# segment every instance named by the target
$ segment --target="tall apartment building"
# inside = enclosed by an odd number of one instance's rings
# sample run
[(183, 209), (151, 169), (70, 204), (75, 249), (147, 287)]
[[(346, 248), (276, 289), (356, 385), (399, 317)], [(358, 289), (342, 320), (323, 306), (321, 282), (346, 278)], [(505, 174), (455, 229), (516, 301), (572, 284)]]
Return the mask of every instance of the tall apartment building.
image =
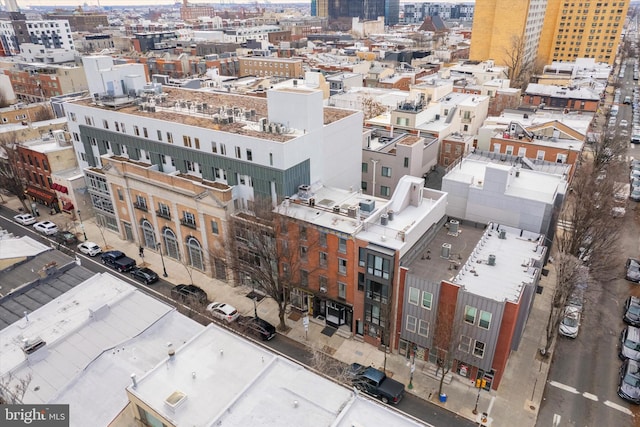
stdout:
[(489, 2), (476, 3), (472, 32), (470, 59), (475, 60), (494, 59), (498, 65), (509, 65), (508, 52), (513, 52), (518, 40), (522, 42), (525, 63), (538, 59), (546, 64), (556, 61), (572, 61), (579, 57), (594, 58), (599, 62), (613, 63), (629, 4), (623, 1), (610, 3), (594, 2), (577, 3), (566, 0), (523, 0), (515, 1), (498, 0)]
[(471, 60), (483, 61), (489, 59), (494, 60), (497, 65), (510, 65), (509, 54), (514, 51), (514, 46), (520, 46), (523, 51), (523, 63), (533, 62), (537, 57), (540, 39), (544, 23), (548, 0), (519, 0), (515, 1), (503, 0), (497, 0), (476, 3), (473, 22), (471, 46), (469, 56)]
[(342, 18), (347, 18), (358, 17), (367, 20), (375, 20), (381, 16), (385, 16), (385, 25), (394, 25), (399, 22), (400, 0), (318, 0), (312, 3), (312, 10), (315, 10), (316, 16), (323, 17), (327, 17), (331, 20), (338, 20)]
[[(65, 108), (80, 167), (84, 169), (97, 218), (108, 228), (129, 239), (142, 241), (142, 223), (131, 224), (119, 208), (119, 196), (103, 171), (103, 156), (109, 155), (141, 163), (163, 174), (189, 177), (207, 185), (233, 187), (233, 205), (235, 209), (249, 209), (256, 198), (267, 198), (276, 203), (297, 191), (298, 186), (321, 182), (342, 188), (358, 188), (360, 177), (362, 122), (362, 112), (323, 107), (323, 91), (300, 86), (268, 91), (266, 98), (262, 98), (184, 89), (163, 88), (159, 85), (145, 84), (143, 71), (127, 67), (109, 67), (110, 57), (84, 57), (83, 61), (88, 74), (101, 76), (90, 89), (92, 97), (66, 103)], [(148, 207), (148, 211), (170, 212), (171, 218), (182, 216), (181, 227), (203, 224), (196, 215), (198, 199), (192, 198), (189, 210), (171, 206), (169, 211), (157, 205)], [(149, 186), (141, 186), (149, 198), (153, 196)], [(152, 220), (147, 219), (151, 225), (159, 224), (155, 214)], [(129, 211), (126, 217), (141, 219)], [(129, 195), (136, 201), (138, 193)], [(162, 194), (169, 194), (169, 187)]]
[(100, 32), (102, 28), (109, 28), (108, 15), (106, 14), (88, 11), (84, 11), (80, 10), (68, 11), (58, 11), (45, 14), (43, 18), (50, 20), (64, 20), (68, 22), (73, 32)]
[(538, 55), (547, 64), (556, 61), (573, 61), (579, 58), (593, 58), (598, 62), (602, 62), (613, 65), (630, 2), (626, 1), (615, 2), (592, 2), (576, 3), (565, 0), (553, 0), (548, 2)]

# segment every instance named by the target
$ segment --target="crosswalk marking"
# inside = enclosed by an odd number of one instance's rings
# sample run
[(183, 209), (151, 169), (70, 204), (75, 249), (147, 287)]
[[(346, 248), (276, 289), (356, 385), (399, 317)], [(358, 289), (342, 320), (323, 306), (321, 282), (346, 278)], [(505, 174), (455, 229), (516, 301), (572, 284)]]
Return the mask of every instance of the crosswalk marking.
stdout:
[[(593, 394), (586, 392), (581, 393), (574, 387), (561, 383), (554, 381), (549, 381), (549, 385), (571, 393), (576, 395), (581, 394), (585, 398), (589, 399), (593, 401), (598, 402), (599, 400), (597, 396)], [(633, 416), (632, 411), (623, 406), (607, 400), (602, 403), (611, 408), (619, 411), (623, 413), (628, 415)], [(554, 414), (553, 422), (553, 426), (555, 427), (559, 425), (561, 418), (561, 416), (557, 414)]]
[(574, 387), (570, 386), (554, 381), (550, 381), (550, 383), (549, 384), (557, 388), (570, 392), (574, 394), (579, 394), (579, 392)]
[(611, 402), (607, 400), (603, 402), (605, 405), (622, 412), (628, 415), (632, 415), (632, 412), (628, 409), (618, 404)]

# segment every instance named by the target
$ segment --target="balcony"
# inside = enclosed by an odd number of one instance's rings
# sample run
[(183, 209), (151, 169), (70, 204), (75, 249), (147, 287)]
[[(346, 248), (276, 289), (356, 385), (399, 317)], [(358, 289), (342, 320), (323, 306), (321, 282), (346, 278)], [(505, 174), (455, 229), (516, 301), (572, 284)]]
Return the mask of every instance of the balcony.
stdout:
[(167, 219), (167, 220), (171, 220), (171, 216), (170, 212), (161, 210), (156, 210), (156, 216)]
[(147, 208), (146, 204), (138, 203), (139, 202), (134, 202), (133, 205), (135, 209), (138, 209), (145, 212), (148, 212), (148, 208)]
[(196, 223), (193, 221), (188, 220), (184, 219), (180, 219), (180, 224), (186, 227), (193, 229), (197, 229)]

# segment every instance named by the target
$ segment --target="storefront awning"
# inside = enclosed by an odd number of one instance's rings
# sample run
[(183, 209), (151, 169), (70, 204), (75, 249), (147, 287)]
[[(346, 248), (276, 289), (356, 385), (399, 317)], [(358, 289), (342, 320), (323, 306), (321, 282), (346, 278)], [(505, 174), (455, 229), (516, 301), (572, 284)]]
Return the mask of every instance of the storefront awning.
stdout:
[(46, 203), (52, 203), (56, 198), (55, 194), (53, 194), (45, 190), (40, 189), (33, 187), (27, 187), (26, 194), (37, 199), (41, 200)]

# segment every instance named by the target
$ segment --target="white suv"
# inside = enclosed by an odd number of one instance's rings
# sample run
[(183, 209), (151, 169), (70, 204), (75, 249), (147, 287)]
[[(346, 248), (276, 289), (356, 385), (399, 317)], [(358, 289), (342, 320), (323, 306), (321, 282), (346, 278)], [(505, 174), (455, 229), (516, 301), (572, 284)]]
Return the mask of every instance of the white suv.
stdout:
[(52, 235), (58, 232), (58, 227), (53, 222), (49, 221), (41, 221), (43, 222), (38, 222), (35, 224), (33, 226), (35, 230), (46, 235)]

